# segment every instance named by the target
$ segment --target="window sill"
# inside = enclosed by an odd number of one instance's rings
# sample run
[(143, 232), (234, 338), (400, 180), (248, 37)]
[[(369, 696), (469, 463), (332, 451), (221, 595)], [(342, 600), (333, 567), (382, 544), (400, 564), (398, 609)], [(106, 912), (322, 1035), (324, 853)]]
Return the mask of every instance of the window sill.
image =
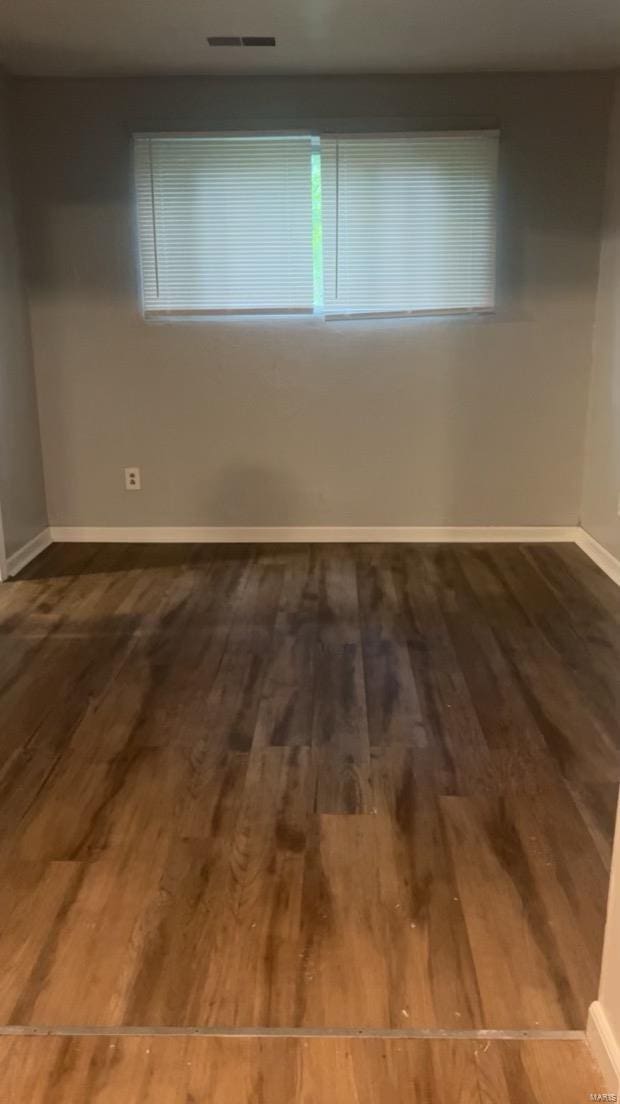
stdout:
[(422, 311), (351, 311), (347, 312), (291, 311), (234, 311), (208, 312), (146, 312), (141, 315), (141, 319), (148, 324), (168, 324), (203, 323), (247, 324), (268, 323), (280, 323), (306, 321), (323, 322), (340, 322), (401, 320), (439, 320), (487, 318), (496, 317), (496, 307), (486, 308), (447, 309)]

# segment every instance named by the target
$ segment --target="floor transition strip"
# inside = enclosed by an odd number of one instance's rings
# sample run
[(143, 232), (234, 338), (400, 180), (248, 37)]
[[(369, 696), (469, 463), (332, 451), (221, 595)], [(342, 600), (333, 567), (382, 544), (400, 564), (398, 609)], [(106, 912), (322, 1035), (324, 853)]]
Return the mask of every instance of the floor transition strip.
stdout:
[(321, 1027), (262, 1027), (258, 1026), (238, 1027), (203, 1026), (194, 1027), (178, 1026), (61, 1025), (57, 1026), (15, 1025), (0, 1025), (0, 1036), (56, 1036), (153, 1037), (158, 1036), (228, 1038), (315, 1038), (340, 1039), (364, 1038), (387, 1039), (526, 1040), (584, 1041), (585, 1037), (584, 1030), (518, 1029), (443, 1029), (439, 1028)]

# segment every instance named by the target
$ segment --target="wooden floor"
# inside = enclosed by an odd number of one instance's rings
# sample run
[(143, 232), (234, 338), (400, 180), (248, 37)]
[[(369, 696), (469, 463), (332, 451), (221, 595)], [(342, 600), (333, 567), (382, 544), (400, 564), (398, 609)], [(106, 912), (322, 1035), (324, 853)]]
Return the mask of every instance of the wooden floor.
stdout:
[(585, 1104), (604, 1089), (583, 1042), (496, 1042), (299, 1039), (278, 1040), (179, 1038), (103, 1038), (0, 1039), (0, 1084), (7, 1104), (134, 1104), (335, 1104), (532, 1104)]
[[(49, 1025), (581, 1028), (597, 990), (611, 839), (620, 767), (620, 592), (575, 546), (56, 546), (0, 592), (0, 1024)], [(110, 1056), (103, 1041), (36, 1041), (46, 1048), (51, 1077), (96, 1077), (107, 1061), (121, 1080), (126, 1061), (150, 1076), (141, 1041), (126, 1041)], [(373, 1069), (385, 1066), (386, 1093), (350, 1098), (391, 1102), (392, 1066), (422, 1051), (424, 1071), (435, 1061), (433, 1046), (365, 1050)], [(333, 1043), (313, 1042), (294, 1076), (314, 1078), (314, 1055)], [(349, 1100), (352, 1057), (340, 1042), (344, 1102)], [(20, 1042), (4, 1040), (5, 1061), (20, 1064)], [(531, 1045), (507, 1060), (520, 1070)], [(474, 1051), (464, 1048), (464, 1078)], [(264, 1099), (285, 1100), (285, 1087)]]

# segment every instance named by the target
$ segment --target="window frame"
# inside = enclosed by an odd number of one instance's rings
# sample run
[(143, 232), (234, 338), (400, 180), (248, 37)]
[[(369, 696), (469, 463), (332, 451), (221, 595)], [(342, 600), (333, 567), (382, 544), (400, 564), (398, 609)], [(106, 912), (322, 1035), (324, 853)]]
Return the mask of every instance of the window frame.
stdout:
[[(497, 312), (497, 269), (499, 206), (501, 174), (501, 147), (502, 135), (499, 125), (442, 128), (438, 126), (390, 129), (330, 130), (326, 127), (298, 128), (187, 130), (137, 130), (131, 132), (131, 164), (136, 258), (141, 320), (148, 324), (235, 322), (240, 323), (307, 321), (341, 322), (378, 320), (469, 319), (493, 317)], [(492, 280), (493, 288), (493, 304), (488, 306), (466, 307), (327, 311), (323, 304), (305, 309), (295, 308), (229, 308), (201, 311), (194, 308), (152, 311), (145, 307), (142, 259), (139, 235), (138, 200), (136, 165), (136, 139), (212, 138), (216, 139), (253, 138), (310, 138), (313, 152), (320, 152), (320, 139), (335, 141), (374, 139), (395, 140), (414, 136), (433, 137), (464, 137), (473, 135), (497, 138), (497, 156), (494, 181), (495, 231)], [(322, 255), (321, 271), (325, 265)]]

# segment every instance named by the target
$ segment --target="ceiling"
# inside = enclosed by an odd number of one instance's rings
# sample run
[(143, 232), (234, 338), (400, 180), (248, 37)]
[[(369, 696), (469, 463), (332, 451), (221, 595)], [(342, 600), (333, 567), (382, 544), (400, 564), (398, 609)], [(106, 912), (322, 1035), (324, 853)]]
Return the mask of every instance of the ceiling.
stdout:
[[(0, 61), (11, 73), (32, 75), (356, 73), (469, 70), (607, 68), (620, 65), (620, 0), (0, 0)], [(206, 35), (276, 35), (277, 47), (212, 48), (206, 44)]]

